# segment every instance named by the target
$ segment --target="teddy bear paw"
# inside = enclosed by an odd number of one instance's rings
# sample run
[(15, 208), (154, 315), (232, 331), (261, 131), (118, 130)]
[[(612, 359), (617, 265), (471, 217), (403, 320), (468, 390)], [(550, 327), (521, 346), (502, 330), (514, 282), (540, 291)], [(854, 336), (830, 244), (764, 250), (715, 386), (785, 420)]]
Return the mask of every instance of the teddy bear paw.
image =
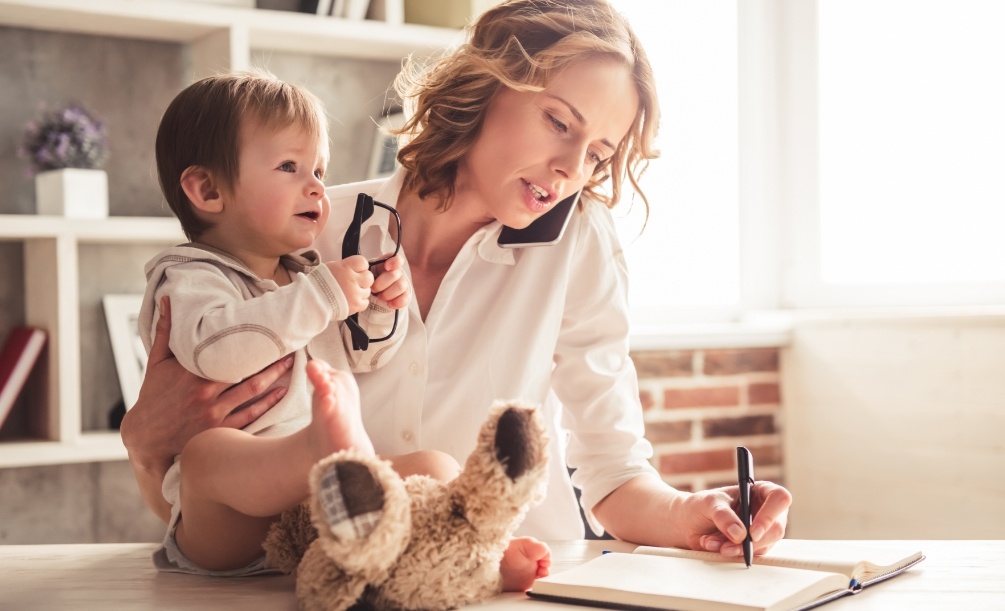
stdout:
[(341, 451), (321, 460), (312, 468), (309, 479), (312, 493), (309, 500), (311, 520), (319, 537), (311, 544), (326, 558), (326, 562), (341, 571), (362, 577), (369, 583), (379, 583), (386, 578), (386, 572), (408, 544), (411, 527), (410, 500), (400, 477), (387, 461), (351, 449)]
[(366, 465), (352, 461), (339, 461), (329, 464), (319, 476), (317, 490), (317, 499), (323, 513), (330, 532), (336, 538), (343, 541), (351, 541), (366, 538), (376, 527), (383, 513), (384, 505), (384, 489)]

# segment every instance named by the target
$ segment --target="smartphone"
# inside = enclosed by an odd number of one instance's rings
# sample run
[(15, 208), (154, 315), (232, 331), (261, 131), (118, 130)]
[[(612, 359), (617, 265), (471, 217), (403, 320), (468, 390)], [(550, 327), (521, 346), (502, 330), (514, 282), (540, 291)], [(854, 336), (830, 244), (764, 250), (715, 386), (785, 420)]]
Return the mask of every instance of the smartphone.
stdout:
[(540, 246), (553, 244), (560, 240), (567, 226), (581, 192), (577, 192), (555, 204), (550, 210), (523, 229), (515, 229), (504, 225), (497, 241), (499, 246), (509, 248), (531, 246)]

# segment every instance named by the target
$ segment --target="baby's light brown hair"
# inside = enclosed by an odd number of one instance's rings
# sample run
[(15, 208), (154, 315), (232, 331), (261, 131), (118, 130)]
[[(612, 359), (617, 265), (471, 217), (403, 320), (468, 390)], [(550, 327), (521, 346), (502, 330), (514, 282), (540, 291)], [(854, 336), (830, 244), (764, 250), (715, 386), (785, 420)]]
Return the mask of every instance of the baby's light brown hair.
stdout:
[(299, 86), (284, 82), (264, 72), (219, 75), (204, 78), (188, 86), (176, 96), (165, 111), (158, 129), (155, 148), (158, 177), (162, 192), (170, 208), (179, 220), (188, 239), (193, 240), (209, 228), (209, 224), (198, 217), (181, 184), (182, 175), (190, 166), (200, 166), (212, 172), (222, 186), (232, 188), (239, 180), (239, 158), (243, 126), (250, 121), (269, 129), (281, 129), (291, 126), (301, 127), (307, 134), (328, 141), (328, 119), (322, 103), (314, 94)]

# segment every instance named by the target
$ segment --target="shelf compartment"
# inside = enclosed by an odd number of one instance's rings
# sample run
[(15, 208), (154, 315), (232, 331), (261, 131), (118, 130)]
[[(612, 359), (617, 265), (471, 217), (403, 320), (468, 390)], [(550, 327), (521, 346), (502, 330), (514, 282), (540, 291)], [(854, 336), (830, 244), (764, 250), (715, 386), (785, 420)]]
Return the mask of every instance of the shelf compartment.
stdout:
[(128, 456), (122, 442), (118, 431), (84, 433), (71, 440), (57, 441), (10, 441), (0, 442), (0, 467), (9, 468), (122, 460), (126, 460)]
[(24, 247), (25, 323), (45, 328), (48, 336), (44, 401), (34, 407), (29, 428), (34, 440), (0, 442), (0, 468), (49, 464), (124, 459), (125, 453), (116, 431), (82, 431), (81, 337), (79, 304), (81, 273), (79, 266), (81, 248), (90, 245), (169, 245), (186, 241), (177, 220), (172, 217), (113, 217), (105, 219), (67, 219), (63, 217), (30, 215), (0, 215), (0, 241), (20, 241)]
[(410, 54), (426, 55), (462, 42), (460, 30), (412, 24), (393, 24), (372, 20), (359, 21), (294, 12), (214, 6), (186, 7), (175, 2), (116, 0), (0, 0), (0, 23), (9, 26), (96, 35), (198, 44), (223, 32), (232, 31), (244, 36), (251, 47), (316, 55), (399, 61)]

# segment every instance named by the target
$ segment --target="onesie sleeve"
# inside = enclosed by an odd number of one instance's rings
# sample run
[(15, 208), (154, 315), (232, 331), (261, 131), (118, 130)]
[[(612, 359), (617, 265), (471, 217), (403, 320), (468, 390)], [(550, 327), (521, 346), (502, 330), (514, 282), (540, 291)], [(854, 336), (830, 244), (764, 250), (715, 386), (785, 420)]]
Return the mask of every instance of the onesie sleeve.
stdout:
[(200, 376), (222, 382), (236, 383), (305, 345), (335, 320), (344, 319), (347, 306), (345, 297), (326, 266), (317, 266), (306, 273), (291, 273), (292, 283), (257, 296), (248, 295), (248, 289), (213, 263), (202, 261), (191, 261), (166, 268), (153, 301), (158, 304), (161, 295), (168, 294), (171, 299), (172, 322), (170, 348), (183, 366)]

